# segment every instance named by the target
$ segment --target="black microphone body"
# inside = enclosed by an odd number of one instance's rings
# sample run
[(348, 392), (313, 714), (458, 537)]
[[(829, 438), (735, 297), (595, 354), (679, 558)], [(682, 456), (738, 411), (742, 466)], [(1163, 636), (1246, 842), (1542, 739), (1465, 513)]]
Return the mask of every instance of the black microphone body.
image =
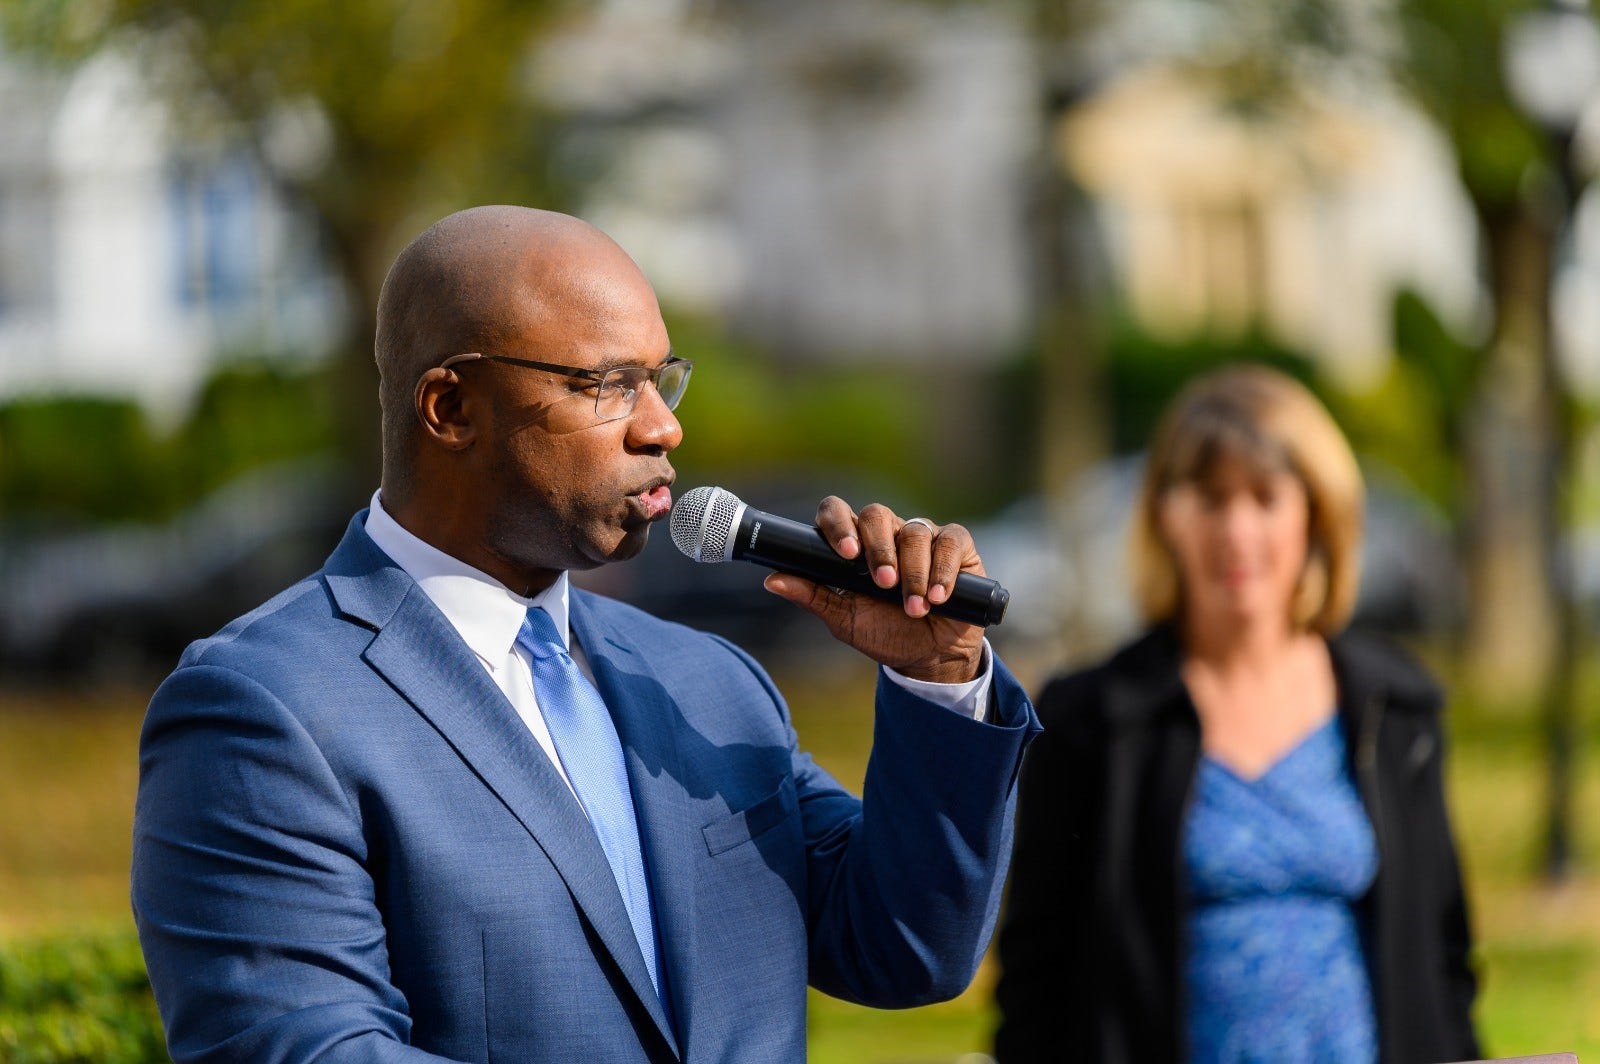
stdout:
[[(729, 557), (799, 576), (836, 588), (895, 602), (901, 602), (904, 596), (898, 585), (887, 588), (878, 586), (869, 574), (866, 558), (846, 559), (838, 555), (817, 527), (744, 507), (728, 546)], [(986, 626), (1000, 623), (1009, 601), (1009, 592), (993, 579), (962, 571), (945, 603), (929, 603), (931, 612), (975, 625)]]

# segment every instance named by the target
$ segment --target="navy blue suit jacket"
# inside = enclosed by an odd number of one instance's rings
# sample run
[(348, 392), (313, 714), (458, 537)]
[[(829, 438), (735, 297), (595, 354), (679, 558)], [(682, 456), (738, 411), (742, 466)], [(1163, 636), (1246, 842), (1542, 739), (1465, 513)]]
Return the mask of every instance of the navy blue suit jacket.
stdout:
[(992, 930), (1009, 852), (1014, 776), (1037, 719), (1016, 680), (996, 661), (989, 724), (934, 706), (879, 678), (874, 743), (862, 804), (798, 749), (784, 701), (760, 667), (733, 645), (586, 592), (573, 592), (570, 620), (621, 736), (648, 866), (674, 1020), (664, 1017), (602, 849), (560, 776), (468, 647), (419, 587), (366, 537), (360, 514), (323, 570), (190, 649), (152, 700), (142, 738), (132, 880), (133, 910), (173, 1056), (180, 1061), (673, 1061), (803, 1061), (807, 986), (870, 1005), (909, 1006), (955, 995), (969, 983)]

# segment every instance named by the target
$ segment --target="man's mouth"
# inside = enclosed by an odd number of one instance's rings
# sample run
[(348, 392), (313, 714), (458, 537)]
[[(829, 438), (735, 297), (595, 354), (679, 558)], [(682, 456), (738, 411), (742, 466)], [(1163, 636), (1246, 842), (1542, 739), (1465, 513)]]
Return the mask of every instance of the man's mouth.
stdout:
[(666, 516), (672, 507), (671, 479), (662, 477), (651, 481), (640, 490), (631, 494), (629, 498), (635, 502), (647, 520), (654, 521)]

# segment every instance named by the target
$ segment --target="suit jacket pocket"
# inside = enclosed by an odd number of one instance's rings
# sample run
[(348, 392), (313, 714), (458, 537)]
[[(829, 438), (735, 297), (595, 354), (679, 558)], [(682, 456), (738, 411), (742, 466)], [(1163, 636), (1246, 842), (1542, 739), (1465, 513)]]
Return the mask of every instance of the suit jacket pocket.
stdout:
[(745, 809), (704, 826), (703, 833), (709, 854), (713, 857), (767, 832), (798, 812), (798, 804), (792, 777), (786, 776), (774, 792)]

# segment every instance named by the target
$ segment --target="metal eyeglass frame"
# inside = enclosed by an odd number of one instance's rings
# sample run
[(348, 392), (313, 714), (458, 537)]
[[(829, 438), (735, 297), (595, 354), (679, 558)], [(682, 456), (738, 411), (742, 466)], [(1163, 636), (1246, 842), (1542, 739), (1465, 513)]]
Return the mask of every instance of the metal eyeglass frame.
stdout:
[[(496, 361), (544, 371), (568, 377), (595, 382), (599, 386), (595, 398), (595, 415), (602, 420), (618, 420), (631, 414), (637, 403), (643, 380), (648, 380), (660, 396), (659, 382), (661, 375), (670, 368), (684, 367), (685, 376), (677, 395), (665, 404), (670, 411), (676, 408), (686, 390), (693, 366), (692, 361), (673, 355), (660, 365), (651, 369), (640, 366), (621, 366), (602, 371), (509, 356), (472, 352), (452, 356), (444, 360), (438, 368), (447, 368), (470, 361)], [(620, 413), (608, 416), (601, 412), (600, 405), (609, 382), (614, 376), (644, 374), (639, 386), (632, 389), (632, 397), (627, 409)]]

